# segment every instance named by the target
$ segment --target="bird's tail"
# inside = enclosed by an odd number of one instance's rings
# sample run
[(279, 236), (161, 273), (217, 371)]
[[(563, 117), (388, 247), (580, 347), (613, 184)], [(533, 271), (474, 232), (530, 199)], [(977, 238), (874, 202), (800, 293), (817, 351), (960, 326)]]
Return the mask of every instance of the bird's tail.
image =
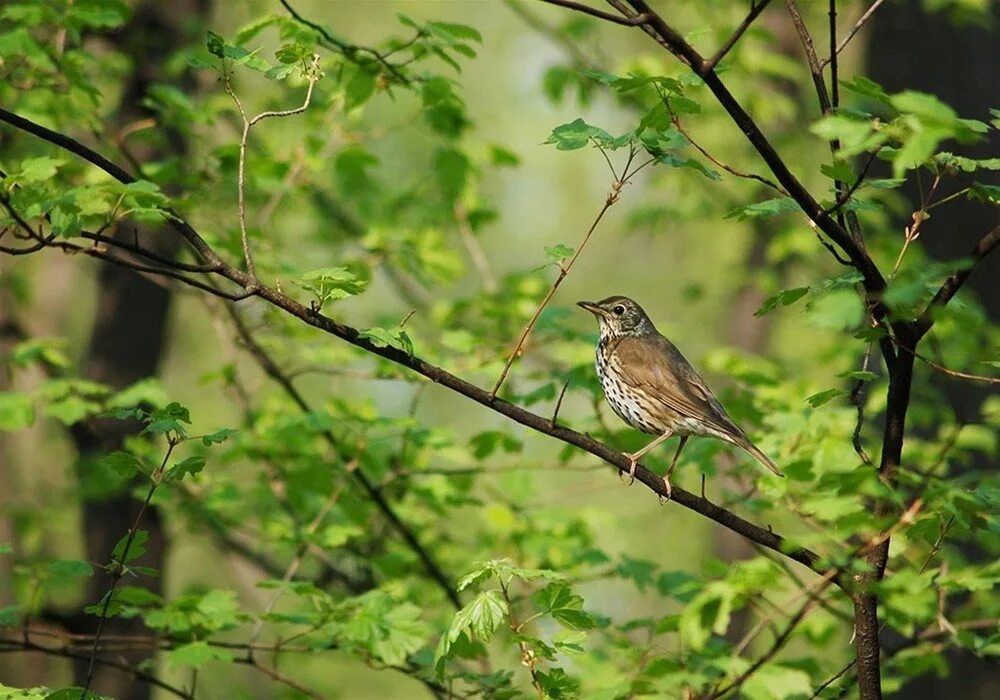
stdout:
[(762, 451), (747, 438), (739, 445), (770, 471), (779, 477), (785, 476), (782, 470)]

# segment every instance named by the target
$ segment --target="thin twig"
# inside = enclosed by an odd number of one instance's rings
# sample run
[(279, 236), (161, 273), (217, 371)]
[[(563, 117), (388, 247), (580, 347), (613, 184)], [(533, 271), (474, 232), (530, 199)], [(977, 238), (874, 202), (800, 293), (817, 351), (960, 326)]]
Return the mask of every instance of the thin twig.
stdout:
[(827, 215), (831, 215), (839, 211), (842, 207), (848, 203), (853, 195), (863, 184), (872, 164), (883, 147), (879, 146), (876, 150), (870, 153), (860, 173), (853, 184), (843, 192), (838, 192), (835, 204), (825, 212)]
[(933, 369), (946, 375), (957, 379), (961, 379), (985, 383), (995, 385), (1000, 385), (1000, 378), (974, 374), (954, 370), (940, 364), (929, 359), (923, 355), (899, 342), (898, 340), (893, 339), (896, 346), (920, 360)]
[(697, 142), (685, 128), (681, 122), (679, 116), (672, 112), (669, 107), (668, 97), (664, 95), (664, 100), (670, 115), (671, 121), (677, 130), (687, 139), (689, 143), (711, 162), (722, 169), (739, 178), (750, 179), (758, 181), (785, 196), (789, 196), (786, 190), (769, 179), (765, 177), (752, 173), (746, 173), (738, 170), (719, 160)]
[(471, 227), (467, 210), (464, 205), (456, 201), (453, 212), (456, 223), (461, 239), (482, 283), (483, 290), (489, 294), (494, 294), (497, 290), (497, 281), (484, 251)]
[(876, 0), (856, 23), (848, 34), (836, 47), (831, 53), (830, 57), (826, 58), (820, 63), (820, 67), (823, 68), (835, 60), (837, 55), (842, 51), (864, 25), (873, 15), (878, 8), (885, 0)]
[(570, 384), (570, 381), (566, 381), (563, 386), (560, 392), (550, 421), (553, 428), (558, 425), (558, 417), (560, 409), (562, 405), (563, 399)]
[(322, 77), (319, 65), (319, 54), (313, 54), (310, 66), (305, 70), (308, 83), (306, 94), (302, 105), (296, 108), (264, 111), (249, 119), (243, 106), (232, 86), (231, 75), (228, 68), (224, 66), (224, 86), (236, 105), (243, 124), (239, 148), (237, 183), (238, 195), (238, 215), (246, 272), (252, 279), (256, 279), (247, 230), (245, 196), (245, 169), (247, 145), (250, 129), (255, 125), (265, 119), (292, 116), (303, 112), (308, 109), (316, 82)]
[(706, 70), (712, 70), (728, 53), (742, 36), (749, 28), (753, 22), (765, 8), (769, 4), (770, 0), (758, 0), (755, 4), (752, 0), (750, 11), (741, 23), (723, 44), (715, 54), (704, 62), (703, 67)]
[[(296, 21), (312, 29), (326, 42), (328, 48), (333, 48), (349, 60), (362, 67), (370, 65), (358, 60), (357, 55), (361, 53), (366, 53), (372, 56), (378, 63), (382, 65), (394, 80), (408, 86), (413, 80), (401, 71), (401, 67), (385, 59), (391, 53), (383, 54), (369, 47), (351, 44), (336, 38), (322, 26), (303, 17), (285, 0), (279, 0), (284, 7)], [(419, 32), (410, 43), (421, 37)]]
[[(850, 400), (855, 405), (857, 417), (852, 435), (852, 443), (856, 452), (866, 465), (872, 466), (873, 462), (863, 447), (861, 440), (861, 433), (864, 422), (864, 388), (867, 383), (865, 377), (858, 377), (850, 393)], [(861, 373), (868, 372), (872, 351), (872, 343), (868, 343), (864, 353), (860, 369)]]
[(640, 14), (629, 17), (624, 17), (610, 13), (594, 8), (582, 3), (571, 0), (542, 0), (542, 2), (574, 10), (607, 21), (624, 26), (632, 27), (642, 25), (648, 20), (649, 16), (645, 13)]
[(122, 550), (117, 560), (112, 555), (112, 562), (109, 568), (112, 574), (111, 586), (105, 596), (94, 638), (94, 645), (89, 659), (87, 673), (80, 696), (80, 700), (85, 700), (92, 683), (101, 636), (103, 632), (112, 600), (118, 584), (127, 571), (127, 564), (131, 547), (135, 539), (143, 516), (161, 480), (162, 476), (170, 457), (179, 441), (171, 437), (168, 441), (168, 447), (160, 464), (151, 476), (151, 483), (146, 497), (139, 509), (132, 526), (128, 531)]
[(558, 275), (532, 317), (524, 328), (516, 344), (511, 352), (499, 377), (491, 392), (491, 397), (496, 397), (517, 357), (522, 354), (527, 339), (542, 312), (551, 300), (581, 254), (606, 212), (617, 202), (623, 188), (633, 176), (653, 160), (647, 161), (630, 173), (629, 170), (635, 154), (634, 150), (630, 149), (629, 158), (622, 172), (623, 177), (614, 181), (604, 203), (598, 213), (582, 241), (568, 262), (559, 266), (560, 270)]

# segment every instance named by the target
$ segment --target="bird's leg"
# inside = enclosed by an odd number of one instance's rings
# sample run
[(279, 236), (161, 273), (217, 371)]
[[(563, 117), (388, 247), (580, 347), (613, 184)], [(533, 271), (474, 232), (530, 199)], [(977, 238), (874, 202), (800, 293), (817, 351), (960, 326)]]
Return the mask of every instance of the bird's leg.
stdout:
[(634, 454), (624, 453), (628, 459), (630, 464), (629, 469), (630, 480), (629, 485), (633, 484), (635, 479), (634, 475), (638, 461), (641, 457), (672, 436), (672, 431), (659, 436)]
[(661, 504), (670, 499), (672, 491), (672, 487), (669, 480), (676, 465), (680, 454), (687, 441), (690, 436), (684, 435), (681, 438), (677, 449), (673, 458), (670, 466), (663, 480), (667, 494), (666, 499), (660, 499)]

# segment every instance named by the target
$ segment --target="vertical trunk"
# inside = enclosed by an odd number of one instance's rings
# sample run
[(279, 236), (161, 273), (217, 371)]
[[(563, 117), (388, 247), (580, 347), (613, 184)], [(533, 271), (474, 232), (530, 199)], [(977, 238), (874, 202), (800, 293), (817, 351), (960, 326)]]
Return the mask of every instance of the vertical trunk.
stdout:
[[(118, 389), (156, 374), (165, 348), (170, 297), (168, 289), (119, 266), (105, 265), (100, 269), (97, 311), (82, 374)], [(136, 8), (134, 18), (117, 39), (135, 64), (125, 88), (116, 121), (122, 126), (143, 115), (141, 102), (151, 84), (161, 79), (162, 62), (184, 43), (184, 23), (194, 17), (204, 16), (207, 3), (201, 0), (177, 3), (144, 2)], [(108, 562), (111, 550), (135, 520), (140, 505), (127, 491), (85, 501), (82, 514), (86, 559), (97, 562)], [(96, 420), (74, 426), (72, 435), (81, 459), (78, 463), (78, 479), (87, 480), (88, 457), (121, 448), (126, 437), (135, 433), (137, 426), (118, 421)], [(151, 688), (116, 670), (97, 666), (91, 688), (98, 692), (125, 700), (148, 700)], [(163, 571), (168, 544), (157, 508), (147, 508), (141, 528), (148, 531), (147, 554), (136, 563)], [(168, 257), (177, 254), (179, 239), (169, 230), (140, 230), (135, 233), (143, 244)], [(164, 145), (137, 149), (140, 160), (184, 153), (185, 145), (180, 134), (168, 133)], [(105, 626), (105, 635), (142, 633), (142, 621), (113, 618)], [(100, 600), (109, 587), (108, 576), (95, 575), (87, 582), (86, 597), (88, 605)], [(76, 616), (78, 631), (89, 633), (96, 631), (96, 616)], [(150, 657), (148, 651), (123, 654), (133, 665)], [(76, 663), (76, 682), (82, 685), (87, 675), (87, 663)], [(159, 594), (163, 581), (162, 577), (144, 580), (142, 584)]]
[[(996, 39), (995, 28), (1000, 20), (1000, 4), (992, 3), (993, 29), (971, 24), (955, 24), (940, 13), (925, 12), (925, 4), (919, 0), (905, 0), (883, 5), (872, 18), (868, 43), (868, 75), (890, 91), (912, 89), (932, 93), (951, 105), (964, 117), (986, 119), (989, 108), (996, 107), (996, 70), (1000, 62), (1000, 43)], [(924, 226), (920, 242), (931, 255), (941, 260), (953, 260), (967, 256), (975, 241), (995, 223), (995, 211), (976, 203), (960, 200), (943, 207)], [(951, 697), (973, 700), (1000, 697), (1000, 678), (988, 661), (967, 653), (951, 651), (946, 654), (952, 672), (945, 679), (929, 674), (903, 688), (899, 696), (914, 700)], [(974, 419), (989, 390), (968, 382), (957, 382), (934, 376), (959, 414)], [(1000, 319), (1000, 275), (978, 274), (971, 278), (966, 288), (976, 293), (991, 319)], [(962, 146), (960, 153), (974, 157), (995, 157), (995, 146), (987, 142), (972, 146)], [(989, 468), (988, 457), (980, 456), (966, 468), (977, 470)], [(904, 190), (911, 201), (919, 201), (919, 192), (912, 186)], [(983, 556), (982, 552), (969, 550), (965, 554), (974, 560)], [(919, 37), (919, 50), (914, 49), (914, 37)], [(900, 232), (906, 221), (899, 221), (897, 228)], [(906, 353), (900, 353), (900, 362), (908, 357)]]
[[(867, 561), (871, 568), (870, 572), (858, 578), (859, 590), (853, 596), (855, 619), (855, 642), (859, 691), (862, 700), (877, 700), (882, 697), (881, 686), (878, 604), (877, 598), (869, 592), (870, 586), (884, 577), (890, 543), (887, 537), (868, 553)], [(912, 383), (914, 356), (901, 352), (890, 372), (882, 456), (879, 472), (882, 479), (890, 484), (894, 482), (896, 473), (900, 466), (905, 433), (905, 423)], [(892, 514), (894, 506), (883, 500), (875, 502), (875, 513), (878, 518)], [(913, 338), (901, 330), (898, 334), (901, 342), (913, 348)]]

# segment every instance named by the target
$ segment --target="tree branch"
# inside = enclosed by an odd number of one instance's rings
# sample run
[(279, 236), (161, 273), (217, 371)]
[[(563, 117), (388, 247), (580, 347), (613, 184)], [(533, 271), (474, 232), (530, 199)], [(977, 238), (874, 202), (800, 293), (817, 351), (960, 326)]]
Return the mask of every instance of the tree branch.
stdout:
[(843, 50), (884, 1), (885, 0), (876, 0), (855, 24), (852, 29), (848, 34), (836, 47), (828, 58), (823, 60), (820, 64), (820, 68), (825, 68), (825, 66), (836, 60), (836, 56)]
[(755, 3), (751, 0), (751, 10), (734, 32), (730, 36), (713, 56), (705, 61), (704, 66), (705, 70), (712, 70), (725, 57), (735, 44), (749, 28), (753, 22), (767, 6), (771, 0), (759, 0)]
[[(260, 284), (253, 294), (309, 325), (341, 339), (367, 352), (405, 367), (475, 402), (520, 424), (586, 451), (613, 466), (616, 473), (629, 468), (629, 460), (625, 455), (586, 435), (560, 425), (552, 426), (550, 419), (536, 414), (494, 396), (489, 392), (415, 356), (391, 346), (378, 347), (356, 329), (325, 316), (270, 287)], [(817, 573), (822, 571), (819, 555), (807, 548), (793, 546), (771, 529), (759, 526), (695, 494), (675, 486), (672, 493), (672, 501), (713, 521), (762, 546), (784, 555)], [(255, 282), (248, 275), (222, 260), (190, 224), (171, 210), (172, 216), (168, 221), (218, 274), (245, 288)], [(39, 128), (31, 131), (45, 140), (64, 147), (95, 164), (107, 161), (87, 147), (66, 136), (58, 135), (58, 140), (48, 139), (49, 129)], [(637, 465), (635, 477), (658, 496), (667, 497), (663, 478), (641, 465)], [(113, 164), (109, 168), (99, 167), (120, 181), (127, 183), (135, 179)], [(4, 110), (0, 110), (0, 120), (17, 125)], [(374, 498), (378, 490), (369, 483)]]
[(916, 323), (916, 342), (929, 331), (934, 322), (933, 314), (943, 308), (954, 297), (980, 262), (995, 249), (1000, 245), (1000, 225), (997, 225), (977, 243), (970, 256), (971, 262), (952, 273), (944, 282)]
[(642, 14), (629, 17), (624, 17), (600, 10), (589, 6), (583, 3), (570, 0), (542, 0), (542, 2), (566, 8), (592, 16), (602, 20), (629, 27), (639, 26), (645, 23), (648, 19), (648, 15)]

